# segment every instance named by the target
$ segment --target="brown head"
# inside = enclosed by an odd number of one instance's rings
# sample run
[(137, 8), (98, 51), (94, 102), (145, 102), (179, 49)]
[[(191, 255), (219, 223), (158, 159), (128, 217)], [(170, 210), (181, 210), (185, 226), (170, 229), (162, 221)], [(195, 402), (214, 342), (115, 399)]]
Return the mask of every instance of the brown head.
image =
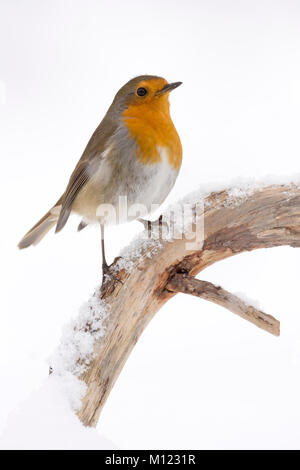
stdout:
[(117, 92), (109, 111), (114, 114), (122, 112), (129, 107), (139, 107), (147, 105), (151, 108), (164, 108), (168, 107), (168, 96), (171, 91), (183, 83), (181, 82), (168, 83), (163, 77), (148, 75), (141, 75), (130, 80)]

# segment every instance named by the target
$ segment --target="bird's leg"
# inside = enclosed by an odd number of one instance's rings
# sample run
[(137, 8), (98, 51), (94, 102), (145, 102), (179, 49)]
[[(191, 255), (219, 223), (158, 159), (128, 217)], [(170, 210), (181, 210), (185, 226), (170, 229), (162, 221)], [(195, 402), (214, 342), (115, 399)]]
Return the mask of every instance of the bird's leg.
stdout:
[(111, 266), (108, 265), (106, 260), (105, 253), (104, 232), (104, 225), (100, 223), (101, 233), (101, 241), (102, 261), (102, 284), (104, 284), (108, 277), (112, 279), (114, 282), (118, 282), (122, 284), (123, 284), (121, 280), (117, 278), (115, 274), (111, 272)]
[(159, 217), (158, 222), (160, 228), (163, 224), (163, 216), (162, 213)]
[(100, 224), (101, 232), (101, 243), (102, 261), (102, 283), (103, 283), (105, 279), (105, 274), (106, 276), (109, 272), (109, 267), (106, 261), (105, 253), (104, 234), (104, 225), (102, 224)]

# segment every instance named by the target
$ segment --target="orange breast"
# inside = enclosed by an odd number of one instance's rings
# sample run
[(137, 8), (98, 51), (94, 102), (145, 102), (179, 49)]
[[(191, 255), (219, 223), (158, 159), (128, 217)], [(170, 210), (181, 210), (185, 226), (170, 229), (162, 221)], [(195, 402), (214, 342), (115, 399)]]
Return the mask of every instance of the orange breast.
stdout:
[(123, 119), (129, 131), (129, 135), (136, 141), (138, 149), (137, 152), (137, 157), (142, 163), (150, 165), (161, 161), (161, 154), (160, 149), (165, 149), (169, 162), (175, 169), (179, 169), (182, 161), (182, 148), (179, 136), (170, 117), (168, 97), (164, 96), (147, 103), (136, 105), (130, 105), (123, 113)]

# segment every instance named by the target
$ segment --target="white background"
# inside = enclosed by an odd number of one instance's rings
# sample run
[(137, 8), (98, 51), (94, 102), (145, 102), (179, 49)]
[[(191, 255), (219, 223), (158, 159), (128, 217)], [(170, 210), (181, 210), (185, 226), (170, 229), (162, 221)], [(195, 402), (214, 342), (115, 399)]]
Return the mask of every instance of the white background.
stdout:
[[(185, 83), (171, 95), (173, 119), (181, 137), (184, 151), (183, 165), (177, 183), (166, 203), (172, 202), (192, 189), (211, 183), (252, 176), (299, 174), (300, 82), (300, 3), (296, 0), (269, 1), (157, 0), (148, 1), (56, 0), (0, 0), (0, 63), (1, 247), (0, 394), (0, 429), (4, 426), (7, 416), (47, 375), (47, 358), (59, 342), (62, 327), (76, 312), (100, 281), (101, 264), (99, 231), (95, 227), (76, 233), (77, 220), (74, 216), (59, 235), (49, 234), (38, 247), (20, 252), (16, 246), (22, 236), (60, 196), (91, 134), (102, 118), (117, 89), (133, 76), (148, 73)], [(199, 299), (178, 295), (159, 312), (143, 334), (125, 366), (105, 406), (99, 422), (99, 431), (121, 448), (300, 448), (299, 370), (300, 358), (299, 273), (300, 249), (280, 248), (248, 253), (223, 261), (202, 273), (202, 278), (215, 282), (234, 292), (242, 292), (259, 301), (263, 309), (281, 320), (281, 338), (273, 337), (221, 308)], [(110, 261), (141, 227), (137, 222), (127, 226), (110, 228), (106, 240)]]

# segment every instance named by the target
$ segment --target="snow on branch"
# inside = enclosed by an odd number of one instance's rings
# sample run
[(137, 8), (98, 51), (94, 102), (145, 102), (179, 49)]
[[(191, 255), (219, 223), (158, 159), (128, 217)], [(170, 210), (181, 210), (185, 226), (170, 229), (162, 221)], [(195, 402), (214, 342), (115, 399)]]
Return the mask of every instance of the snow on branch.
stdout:
[[(174, 216), (187, 203), (194, 207), (188, 222), (197, 236), (201, 230), (202, 243), (191, 248), (185, 227), (176, 216), (171, 219), (171, 235), (161, 236), (158, 226), (158, 236), (149, 238), (144, 230), (121, 254), (121, 258), (116, 259), (113, 266), (115, 275), (122, 283), (107, 280), (97, 291), (81, 311), (78, 319), (66, 328), (62, 341), (50, 363), (54, 375), (73, 374), (83, 382), (85, 386), (80, 409), (76, 412), (83, 423), (90, 426), (96, 426), (102, 408), (131, 351), (145, 328), (159, 309), (178, 292), (185, 292), (218, 303), (270, 333), (279, 335), (279, 322), (274, 318), (249, 305), (234, 295), (208, 282), (195, 279), (196, 275), (215, 262), (246, 251), (284, 245), (294, 247), (300, 247), (300, 187), (298, 178), (291, 183), (271, 181), (260, 184), (253, 182), (212, 191), (195, 192), (170, 208)], [(200, 216), (196, 209), (197, 205), (201, 207)], [(197, 217), (203, 222), (197, 225)]]

